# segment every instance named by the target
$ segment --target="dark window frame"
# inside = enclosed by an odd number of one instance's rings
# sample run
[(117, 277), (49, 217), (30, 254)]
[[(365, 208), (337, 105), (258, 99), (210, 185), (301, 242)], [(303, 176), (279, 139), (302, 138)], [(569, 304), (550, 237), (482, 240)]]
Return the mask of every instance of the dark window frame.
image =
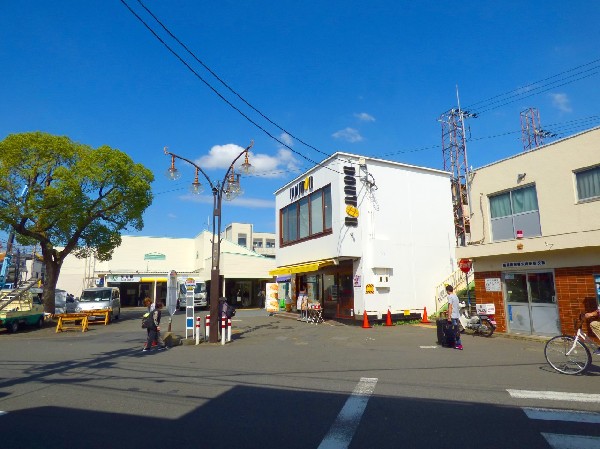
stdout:
[[(331, 198), (331, 184), (328, 185), (309, 194), (290, 204), (279, 210), (279, 239), (280, 247), (284, 247), (322, 237), (332, 233), (332, 216), (328, 218), (326, 214), (328, 210), (332, 215), (332, 207), (327, 210), (325, 197), (327, 191)], [(323, 226), (322, 231), (315, 233), (312, 232), (312, 198), (320, 192), (321, 194), (321, 209)], [(300, 203), (308, 201), (308, 213), (307, 217), (308, 231), (308, 235), (299, 239), (300, 229)], [(289, 236), (288, 222), (291, 215), (295, 215), (296, 224), (294, 228), (296, 232), (295, 238), (284, 241), (284, 235)], [(329, 220), (330, 227), (326, 227)]]

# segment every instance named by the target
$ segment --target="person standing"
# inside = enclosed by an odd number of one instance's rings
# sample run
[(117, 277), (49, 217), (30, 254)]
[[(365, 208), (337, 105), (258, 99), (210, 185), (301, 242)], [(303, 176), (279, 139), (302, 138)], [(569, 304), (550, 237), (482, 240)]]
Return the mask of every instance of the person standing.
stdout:
[(460, 311), (459, 300), (458, 296), (454, 293), (452, 285), (447, 285), (446, 289), (448, 301), (448, 320), (452, 325), (453, 329), (456, 329), (456, 334), (455, 349), (463, 350), (462, 342), (460, 338), (459, 323)]
[(154, 344), (158, 346), (158, 350), (167, 349), (165, 344), (160, 337), (160, 327), (161, 315), (162, 303), (157, 301), (155, 308), (150, 314), (148, 322), (147, 333), (147, 340), (142, 352), (145, 352), (151, 350), (153, 345)]
[(303, 321), (307, 319), (307, 316), (305, 319), (305, 314), (307, 315), (308, 311), (307, 312), (308, 304), (308, 297), (306, 291), (306, 286), (301, 286), (300, 290), (297, 297), (297, 309), (300, 313), (300, 318), (297, 320)]

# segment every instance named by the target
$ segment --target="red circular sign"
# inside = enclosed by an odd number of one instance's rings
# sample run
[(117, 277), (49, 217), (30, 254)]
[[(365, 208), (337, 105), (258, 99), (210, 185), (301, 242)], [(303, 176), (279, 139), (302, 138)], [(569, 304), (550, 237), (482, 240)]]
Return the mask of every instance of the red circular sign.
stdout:
[(464, 273), (468, 273), (471, 269), (472, 265), (472, 261), (469, 259), (460, 259), (458, 263), (460, 270)]

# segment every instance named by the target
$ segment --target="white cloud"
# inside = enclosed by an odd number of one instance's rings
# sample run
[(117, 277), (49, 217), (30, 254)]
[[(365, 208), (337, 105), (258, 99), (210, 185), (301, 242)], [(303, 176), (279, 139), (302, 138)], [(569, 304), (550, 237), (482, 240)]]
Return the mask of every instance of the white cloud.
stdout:
[[(243, 207), (257, 209), (273, 209), (276, 203), (272, 200), (268, 200), (256, 198), (250, 198), (243, 196), (236, 198), (231, 201), (227, 201), (227, 205)], [(213, 198), (212, 194), (206, 194), (206, 192), (202, 195), (192, 195), (194, 194), (183, 195), (178, 198), (183, 201), (207, 204), (213, 204)]]
[(290, 147), (293, 145), (293, 141), (290, 135), (286, 133), (282, 133), (280, 136), (279, 140), (280, 140), (285, 144)]
[(567, 94), (561, 93), (553, 93), (549, 95), (551, 96), (553, 106), (562, 112), (568, 113), (572, 112), (572, 108), (570, 104), (570, 101)]
[[(254, 174), (257, 175), (270, 178), (276, 178), (284, 176), (286, 172), (298, 170), (299, 164), (292, 151), (286, 148), (280, 148), (275, 155), (270, 155), (263, 153), (254, 153), (249, 150), (249, 162), (254, 168)], [(227, 144), (225, 145), (216, 145), (211, 148), (208, 155), (203, 156), (194, 162), (204, 169), (222, 169), (227, 170), (233, 160), (245, 149), (235, 144)], [(291, 137), (284, 133), (280, 137), (284, 143), (287, 139), (291, 144)], [(236, 170), (244, 161), (243, 155), (236, 164)]]
[(363, 140), (363, 138), (357, 130), (349, 127), (342, 130), (335, 132), (332, 136), (337, 139), (341, 139), (352, 143), (359, 142)]
[(353, 115), (361, 121), (370, 122), (374, 122), (375, 120), (375, 118), (371, 115), (367, 113), (364, 112), (360, 113), (356, 113)]

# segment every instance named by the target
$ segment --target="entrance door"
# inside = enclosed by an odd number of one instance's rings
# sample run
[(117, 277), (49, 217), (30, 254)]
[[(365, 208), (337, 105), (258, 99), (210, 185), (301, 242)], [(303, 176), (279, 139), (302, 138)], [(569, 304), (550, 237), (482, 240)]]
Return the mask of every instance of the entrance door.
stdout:
[(508, 319), (509, 332), (522, 332), (531, 334), (554, 335), (559, 334), (559, 320), (554, 285), (554, 277), (552, 272), (532, 272), (520, 273), (503, 273), (504, 285)]

